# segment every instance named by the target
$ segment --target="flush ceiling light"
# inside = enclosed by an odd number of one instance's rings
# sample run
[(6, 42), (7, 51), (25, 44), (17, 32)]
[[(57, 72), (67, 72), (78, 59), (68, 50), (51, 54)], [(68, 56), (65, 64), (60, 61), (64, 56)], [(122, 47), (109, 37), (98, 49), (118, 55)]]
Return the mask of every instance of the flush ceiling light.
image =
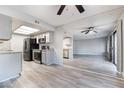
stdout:
[(25, 26), (20, 26), (19, 28), (14, 31), (14, 33), (21, 34), (23, 34), (28, 35), (39, 31), (39, 29), (37, 29)]

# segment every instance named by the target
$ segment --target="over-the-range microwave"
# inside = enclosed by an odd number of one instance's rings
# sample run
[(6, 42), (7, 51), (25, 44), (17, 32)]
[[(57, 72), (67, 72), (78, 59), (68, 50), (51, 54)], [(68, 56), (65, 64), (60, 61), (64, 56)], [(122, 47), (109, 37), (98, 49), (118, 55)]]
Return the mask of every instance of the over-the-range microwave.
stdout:
[(46, 38), (44, 37), (45, 38), (40, 38), (39, 41), (40, 44), (45, 43), (46, 43)]

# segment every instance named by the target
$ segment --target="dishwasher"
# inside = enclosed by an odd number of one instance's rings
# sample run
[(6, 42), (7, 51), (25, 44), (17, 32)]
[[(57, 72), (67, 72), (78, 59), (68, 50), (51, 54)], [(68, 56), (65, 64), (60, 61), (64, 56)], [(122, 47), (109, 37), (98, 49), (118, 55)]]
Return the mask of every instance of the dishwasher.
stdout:
[(46, 50), (42, 50), (42, 63), (45, 64), (46, 62)]

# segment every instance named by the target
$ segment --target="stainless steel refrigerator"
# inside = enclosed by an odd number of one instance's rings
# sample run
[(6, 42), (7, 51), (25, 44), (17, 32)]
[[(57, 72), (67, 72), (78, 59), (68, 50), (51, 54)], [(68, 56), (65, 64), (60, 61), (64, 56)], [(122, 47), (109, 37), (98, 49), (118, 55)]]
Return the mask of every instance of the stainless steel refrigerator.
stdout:
[(35, 38), (31, 39), (33, 38), (26, 38), (24, 41), (23, 55), (24, 60), (27, 61), (32, 61), (33, 60), (32, 56), (33, 52), (33, 49), (39, 49), (39, 44), (36, 43), (36, 39)]

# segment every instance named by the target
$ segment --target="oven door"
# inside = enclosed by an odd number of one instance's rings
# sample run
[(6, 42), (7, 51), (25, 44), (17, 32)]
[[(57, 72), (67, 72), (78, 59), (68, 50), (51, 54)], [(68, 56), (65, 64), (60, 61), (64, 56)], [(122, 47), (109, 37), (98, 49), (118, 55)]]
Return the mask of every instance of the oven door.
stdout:
[(33, 58), (34, 62), (42, 64), (41, 63), (41, 51), (33, 51)]

